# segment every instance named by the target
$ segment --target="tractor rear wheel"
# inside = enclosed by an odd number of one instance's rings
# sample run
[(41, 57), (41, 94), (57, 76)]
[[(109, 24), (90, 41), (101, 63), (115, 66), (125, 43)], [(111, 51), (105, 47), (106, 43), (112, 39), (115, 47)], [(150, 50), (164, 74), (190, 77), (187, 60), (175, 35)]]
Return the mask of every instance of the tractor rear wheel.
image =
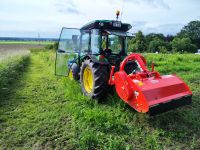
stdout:
[(88, 59), (87, 59), (82, 62), (82, 64), (80, 74), (80, 78), (82, 90), (84, 94), (85, 95), (90, 97), (94, 99), (99, 99), (105, 96), (106, 92), (107, 92), (109, 75), (107, 66), (102, 65), (92, 62), (92, 60)]

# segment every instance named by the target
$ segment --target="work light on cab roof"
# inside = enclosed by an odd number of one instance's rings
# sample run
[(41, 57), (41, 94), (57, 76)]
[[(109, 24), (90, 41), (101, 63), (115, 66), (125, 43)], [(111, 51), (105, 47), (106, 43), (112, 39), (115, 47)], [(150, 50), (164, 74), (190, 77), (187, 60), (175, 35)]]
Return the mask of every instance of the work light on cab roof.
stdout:
[(120, 11), (118, 9), (116, 12), (116, 20), (118, 20), (120, 13)]
[(127, 42), (129, 38), (133, 38), (133, 34), (128, 31), (133, 27), (129, 24), (118, 21), (120, 13), (118, 10), (116, 13), (116, 20), (95, 20), (83, 26), (79, 29), (71, 28), (63, 28), (60, 36), (58, 50), (56, 54), (56, 75), (61, 75), (68, 76), (72, 79), (79, 81), (81, 85), (83, 94), (90, 97), (93, 99), (104, 100), (112, 87), (115, 87), (116, 92), (123, 101), (139, 112), (144, 113), (148, 112), (152, 115), (163, 112), (185, 105), (191, 104), (192, 100), (192, 93), (191, 91), (184, 81), (175, 75), (162, 75), (154, 70), (154, 64), (150, 71), (147, 67), (146, 59), (140, 54), (133, 53), (129, 55), (127, 53)]

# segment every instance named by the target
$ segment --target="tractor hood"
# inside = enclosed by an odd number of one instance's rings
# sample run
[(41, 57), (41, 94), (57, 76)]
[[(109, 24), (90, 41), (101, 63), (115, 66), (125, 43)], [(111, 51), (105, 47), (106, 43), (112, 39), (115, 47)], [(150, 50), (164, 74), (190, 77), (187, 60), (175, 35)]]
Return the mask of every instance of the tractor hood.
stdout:
[(108, 34), (120, 36), (129, 37), (134, 37), (134, 35), (132, 33), (128, 32), (119, 31), (109, 30), (105, 30)]

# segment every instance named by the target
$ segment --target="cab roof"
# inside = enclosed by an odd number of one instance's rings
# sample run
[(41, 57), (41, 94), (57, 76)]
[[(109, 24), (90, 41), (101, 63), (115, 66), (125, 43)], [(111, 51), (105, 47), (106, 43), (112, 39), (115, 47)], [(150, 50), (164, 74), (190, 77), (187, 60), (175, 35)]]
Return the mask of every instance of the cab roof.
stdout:
[(98, 29), (116, 30), (121, 31), (125, 31), (125, 32), (131, 29), (132, 27), (131, 25), (126, 23), (122, 23), (121, 21), (111, 20), (96, 20), (91, 22), (90, 22), (82, 27), (81, 30), (85, 30)]

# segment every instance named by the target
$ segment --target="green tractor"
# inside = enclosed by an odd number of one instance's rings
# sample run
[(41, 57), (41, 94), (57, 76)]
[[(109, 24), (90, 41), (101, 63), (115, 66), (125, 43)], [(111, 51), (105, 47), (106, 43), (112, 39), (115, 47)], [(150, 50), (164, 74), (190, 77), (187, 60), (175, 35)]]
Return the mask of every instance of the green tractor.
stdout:
[(124, 23), (120, 21), (108, 20), (96, 20), (92, 22), (85, 25), (80, 29), (70, 28), (63, 28), (60, 36), (58, 50), (56, 56), (56, 75), (61, 75), (68, 76), (72, 79), (76, 80), (80, 80), (82, 90), (85, 95), (95, 99), (99, 99), (106, 95), (109, 87), (108, 83), (111, 69), (111, 66), (116, 66), (115, 71), (118, 71), (121, 62), (127, 55), (127, 41), (128, 37), (132, 37), (134, 35), (126, 31), (131, 30), (132, 26), (130, 24)]

